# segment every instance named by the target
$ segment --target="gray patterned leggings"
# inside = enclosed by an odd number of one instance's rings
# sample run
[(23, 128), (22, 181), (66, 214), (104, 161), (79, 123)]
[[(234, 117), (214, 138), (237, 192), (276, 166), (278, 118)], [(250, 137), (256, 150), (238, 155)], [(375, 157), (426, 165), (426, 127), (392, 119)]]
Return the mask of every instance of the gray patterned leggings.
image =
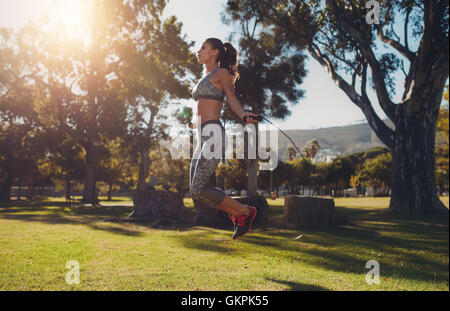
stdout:
[[(217, 166), (222, 159), (224, 159), (226, 145), (225, 130), (223, 126), (219, 120), (209, 120), (201, 125), (201, 132), (200, 143), (198, 142), (194, 152), (190, 167), (190, 191), (192, 199), (195, 200), (200, 201), (212, 207), (219, 205), (222, 202), (226, 195), (222, 190), (216, 187), (212, 186), (209, 182), (214, 174)], [(216, 151), (214, 146), (218, 147)]]

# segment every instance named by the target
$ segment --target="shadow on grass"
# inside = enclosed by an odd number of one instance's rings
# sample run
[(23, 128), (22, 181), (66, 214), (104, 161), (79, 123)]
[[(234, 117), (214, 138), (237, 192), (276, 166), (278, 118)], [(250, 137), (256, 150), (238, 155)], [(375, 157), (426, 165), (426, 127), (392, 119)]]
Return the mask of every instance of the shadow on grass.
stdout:
[(272, 282), (277, 283), (288, 286), (289, 288), (285, 290), (292, 291), (329, 291), (329, 289), (320, 286), (309, 284), (304, 284), (290, 281), (271, 279), (273, 278), (266, 278), (266, 280)]
[[(300, 233), (305, 235), (298, 240), (292, 240), (300, 232), (285, 229), (281, 222), (283, 210), (278, 206), (269, 213), (272, 220), (241, 239), (238, 243), (248, 243), (256, 246), (251, 250), (263, 253), (271, 253), (289, 262), (298, 257), (301, 262), (333, 271), (366, 275), (365, 262), (374, 259), (379, 262), (382, 276), (434, 282), (448, 283), (449, 278), (448, 261), (449, 241), (448, 216), (419, 216), (401, 217), (390, 214), (387, 209), (347, 208), (341, 206), (336, 209), (348, 217), (348, 224), (323, 231), (304, 230)], [(64, 202), (13, 202), (0, 205), (0, 218), (54, 224), (83, 224), (95, 229), (122, 235), (140, 237), (143, 233), (132, 228), (136, 225), (153, 228), (149, 222), (131, 221), (124, 219), (133, 208), (129, 206), (84, 206), (66, 207)], [(209, 233), (192, 233), (175, 236), (185, 248), (220, 253), (233, 256), (239, 255), (239, 251), (231, 244), (232, 240), (213, 239)], [(295, 290), (305, 290), (309, 285), (293, 283), (287, 281), (277, 280)], [(190, 230), (195, 226), (184, 226), (183, 230)], [(179, 230), (179, 228), (168, 227), (163, 229)], [(324, 290), (319, 288), (306, 290)], [(274, 252), (267, 252), (269, 247)]]
[[(348, 225), (330, 229), (326, 231), (317, 231), (311, 230), (303, 231), (304, 236), (299, 241), (292, 241), (293, 234), (289, 232), (279, 233), (276, 237), (265, 236), (246, 236), (246, 242), (266, 247), (275, 247), (283, 251), (278, 254), (286, 254), (284, 258), (290, 260), (299, 254), (300, 261), (330, 270), (364, 275), (367, 271), (364, 264), (373, 258), (379, 262), (383, 277), (388, 279), (394, 277), (435, 282), (443, 282), (448, 285), (449, 278), (448, 263), (448, 218), (440, 216), (428, 216), (400, 217), (392, 215), (385, 211), (374, 213), (366, 210), (367, 214), (361, 212), (355, 213), (361, 217), (349, 218), (350, 223)], [(284, 241), (279, 237), (288, 238)]]
[(138, 237), (144, 235), (141, 231), (129, 229), (126, 224), (122, 224), (121, 217), (125, 217), (131, 212), (131, 208), (128, 206), (114, 205), (116, 206), (103, 206), (77, 205), (70, 207), (66, 206), (65, 202), (54, 202), (42, 200), (37, 200), (32, 202), (14, 201), (0, 203), (0, 219), (9, 219), (30, 222), (38, 222), (50, 224), (80, 224), (85, 225), (95, 230), (100, 230), (122, 235)]
[(122, 205), (100, 205), (94, 206), (87, 204), (76, 203), (72, 206), (68, 206), (65, 202), (57, 201), (35, 200), (30, 202), (26, 201), (20, 201), (0, 202), (0, 215), (7, 213), (41, 212), (58, 213), (63, 213), (67, 215), (74, 215), (81, 216), (85, 215), (89, 216), (122, 217), (126, 216), (132, 211), (132, 206)]
[(232, 255), (236, 253), (236, 249), (229, 247), (229, 244), (233, 242), (230, 236), (230, 239), (213, 239), (209, 236), (202, 232), (203, 233), (198, 233), (187, 235), (178, 236), (177, 238), (181, 243), (184, 247), (204, 251), (208, 251), (225, 254)]
[[(387, 209), (359, 209), (351, 208), (352, 216), (348, 216), (349, 220), (348, 225), (322, 230), (304, 230), (300, 233), (305, 235), (296, 241), (292, 238), (299, 236), (299, 232), (280, 228), (278, 222), (270, 228), (262, 228), (250, 233), (241, 239), (239, 243), (248, 243), (258, 247), (253, 247), (252, 251), (271, 254), (290, 262), (297, 258), (300, 262), (333, 271), (346, 273), (359, 274), (363, 277), (368, 271), (365, 267), (366, 262), (370, 260), (377, 260), (380, 264), (381, 273), (387, 283), (390, 278), (406, 279), (449, 284), (448, 262), (449, 240), (448, 217), (436, 216), (417, 216), (403, 217), (390, 214)], [(232, 255), (238, 255), (238, 252), (224, 246), (212, 246), (213, 242), (199, 236), (180, 237), (185, 247), (202, 250), (215, 250)], [(340, 208), (341, 212), (345, 214), (345, 208)]]

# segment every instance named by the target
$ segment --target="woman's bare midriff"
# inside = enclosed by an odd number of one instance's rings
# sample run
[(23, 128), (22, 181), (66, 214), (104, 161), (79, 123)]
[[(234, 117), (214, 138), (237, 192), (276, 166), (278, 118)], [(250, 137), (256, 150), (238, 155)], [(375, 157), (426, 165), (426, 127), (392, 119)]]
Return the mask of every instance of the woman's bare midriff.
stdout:
[(220, 114), (222, 107), (222, 102), (220, 101), (215, 100), (211, 99), (200, 99), (198, 100), (197, 111), (197, 121), (200, 117), (201, 119), (201, 124), (205, 123), (206, 121), (213, 120), (219, 120), (220, 118)]

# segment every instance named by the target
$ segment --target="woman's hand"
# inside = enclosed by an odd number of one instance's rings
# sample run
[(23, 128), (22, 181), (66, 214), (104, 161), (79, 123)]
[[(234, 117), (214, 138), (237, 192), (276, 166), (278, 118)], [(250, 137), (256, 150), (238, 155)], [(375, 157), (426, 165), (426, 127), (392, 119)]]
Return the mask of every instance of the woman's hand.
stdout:
[[(245, 112), (242, 117), (243, 122), (246, 115), (248, 117), (245, 120), (245, 124), (258, 123), (258, 120), (256, 118), (260, 116), (258, 115), (253, 113), (247, 112)], [(255, 118), (252, 118), (253, 117)]]
[(195, 129), (197, 127), (196, 120), (192, 119), (188, 124), (188, 127), (191, 129)]

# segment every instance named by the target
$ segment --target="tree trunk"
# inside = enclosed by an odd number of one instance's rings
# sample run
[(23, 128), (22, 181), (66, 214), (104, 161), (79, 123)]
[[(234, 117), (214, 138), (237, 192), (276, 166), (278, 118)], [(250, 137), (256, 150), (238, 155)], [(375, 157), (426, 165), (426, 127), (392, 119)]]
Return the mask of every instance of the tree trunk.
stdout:
[(248, 196), (256, 196), (257, 190), (257, 169), (258, 161), (255, 159), (250, 159), (252, 160), (248, 160)]
[(86, 203), (97, 204), (99, 203), (96, 193), (96, 175), (97, 157), (97, 153), (98, 143), (93, 140), (89, 141), (89, 147), (87, 151), (86, 160), (87, 158), (86, 168), (85, 185), (83, 198), (82, 202)]
[(150, 160), (149, 158), (150, 146), (151, 145), (150, 138), (153, 132), (154, 119), (156, 115), (157, 111), (155, 110), (151, 110), (151, 114), (149, 124), (145, 134), (148, 141), (144, 146), (141, 156), (141, 160), (139, 165), (138, 182), (137, 187), (137, 191), (140, 192), (144, 191), (146, 187), (145, 183), (148, 176)]
[(27, 193), (26, 195), (27, 199), (31, 201), (33, 197), (34, 188), (33, 179), (34, 178), (30, 177), (28, 179), (28, 186)]
[[(259, 126), (255, 125), (256, 135), (249, 135), (255, 137), (255, 140), (249, 142), (249, 136), (247, 132), (245, 134), (245, 146), (247, 146), (245, 151), (246, 157), (247, 170), (248, 178), (248, 196), (252, 197), (257, 195), (257, 182), (258, 160), (258, 147), (257, 149), (258, 143), (258, 127)], [(256, 159), (254, 158), (256, 154)]]
[(147, 149), (141, 155), (141, 160), (139, 166), (138, 186), (137, 187), (138, 192), (141, 192), (145, 190), (145, 183), (148, 176), (149, 163), (148, 148), (144, 148)]
[(98, 72), (93, 67), (87, 77), (88, 99), (88, 105), (87, 118), (88, 122), (87, 127), (87, 144), (85, 184), (84, 193), (82, 202), (86, 203), (90, 203), (94, 205), (99, 203), (97, 196), (96, 183), (97, 154), (100, 140), (99, 137), (99, 130), (97, 121), (98, 117), (98, 102), (100, 99), (98, 95), (100, 79)]
[(14, 163), (11, 161), (5, 161), (6, 163), (5, 172), (6, 170), (6, 177), (4, 180), (0, 185), (0, 201), (10, 201), (10, 195), (13, 182), (13, 169), (11, 163)]
[(21, 198), (21, 190), (22, 182), (21, 178), (22, 179), (20, 175), (19, 174), (18, 184), (17, 199), (19, 202)]
[(72, 192), (72, 184), (70, 179), (66, 179), (65, 192), (65, 197), (68, 202), (71, 198)]
[(334, 199), (329, 199), (314, 197), (306, 197), (295, 195), (285, 196), (284, 209), (284, 223), (291, 229), (324, 229), (329, 227), (333, 223), (332, 221), (335, 211)]
[(404, 105), (403, 107), (398, 107), (398, 111), (395, 122), (396, 127), (394, 149), (392, 150), (393, 166), (392, 191), (389, 209), (396, 214), (427, 213), (449, 213), (439, 198), (436, 185), (434, 151), (436, 127), (435, 117), (432, 115), (428, 117), (418, 117), (417, 114), (409, 116), (406, 110), (408, 106)]
[(112, 200), (112, 188), (113, 184), (111, 183), (109, 183), (109, 187), (107, 195), (107, 200), (110, 201)]
[(134, 207), (133, 212), (129, 215), (130, 218), (138, 219), (147, 221), (151, 221), (153, 226), (162, 226), (182, 224), (193, 224), (194, 220), (189, 211), (185, 206), (183, 202), (183, 194), (180, 192), (176, 192), (161, 190), (155, 190), (152, 186), (147, 186), (142, 192), (138, 192), (133, 196)]

